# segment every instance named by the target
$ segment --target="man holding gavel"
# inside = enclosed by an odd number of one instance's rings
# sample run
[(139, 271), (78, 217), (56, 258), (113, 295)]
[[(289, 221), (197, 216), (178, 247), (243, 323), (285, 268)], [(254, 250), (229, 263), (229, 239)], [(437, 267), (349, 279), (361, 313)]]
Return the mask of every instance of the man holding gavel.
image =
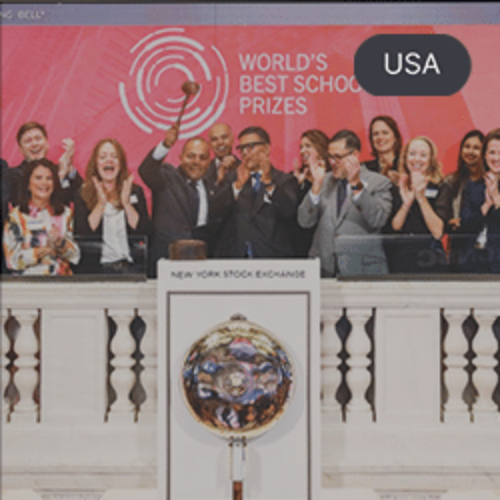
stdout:
[(181, 240), (201, 240), (207, 242), (209, 238), (208, 219), (208, 190), (205, 178), (210, 162), (210, 146), (206, 140), (199, 137), (191, 138), (184, 144), (180, 158), (180, 167), (176, 168), (170, 164), (163, 162), (171, 147), (176, 143), (179, 132), (179, 125), (175, 124), (166, 132), (164, 140), (153, 149), (143, 161), (139, 168), (139, 174), (147, 186), (151, 189), (153, 205), (152, 215), (154, 230), (150, 247), (149, 272), (151, 276), (156, 276), (156, 263), (159, 258), (169, 258), (169, 244)]

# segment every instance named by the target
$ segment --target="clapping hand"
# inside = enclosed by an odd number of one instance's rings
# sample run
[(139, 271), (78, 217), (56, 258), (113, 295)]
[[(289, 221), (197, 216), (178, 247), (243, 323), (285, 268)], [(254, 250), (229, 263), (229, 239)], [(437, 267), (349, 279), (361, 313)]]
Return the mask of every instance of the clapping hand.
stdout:
[(312, 194), (319, 194), (326, 174), (326, 169), (324, 160), (318, 159), (316, 162), (312, 161), (309, 166), (310, 173), (312, 178)]
[(48, 233), (47, 238), (48, 236), (48, 242), (49, 246), (53, 249), (58, 249), (61, 245), (63, 240), (61, 235), (56, 227), (52, 226)]
[(398, 184), (401, 197), (404, 205), (408, 207), (412, 204), (415, 198), (415, 194), (414, 185), (412, 189), (409, 186), (409, 175), (404, 173), (400, 175)]
[(360, 168), (361, 166), (358, 158), (354, 155), (349, 155), (343, 159), (347, 182), (351, 185), (357, 185), (360, 181)]
[(238, 191), (242, 189), (243, 185), (247, 182), (250, 176), (250, 171), (248, 167), (248, 161), (243, 160), (241, 164), (237, 167), (236, 173), (237, 175), (237, 179), (235, 182), (235, 187)]
[(411, 172), (411, 176), (413, 189), (415, 193), (415, 197), (419, 202), (425, 198), (425, 191), (427, 187), (429, 180), (427, 176), (420, 171), (415, 170)]
[(496, 207), (500, 207), (500, 195), (498, 187), (498, 182), (497, 178), (493, 172), (488, 172), (485, 176), (486, 192), (487, 196), (491, 199), (491, 203)]
[(225, 176), (228, 171), (234, 169), (236, 166), (236, 158), (232, 155), (228, 155), (222, 159), (218, 169), (217, 175), (217, 179), (216, 184), (219, 184), (223, 181)]
[(306, 179), (310, 171), (308, 166), (302, 169), (302, 165), (300, 163), (298, 159), (295, 159), (293, 163), (294, 168), (293, 173), (293, 174), (296, 178), (300, 186), (301, 185), (302, 185)]
[(122, 206), (125, 207), (131, 205), (130, 199), (132, 187), (133, 185), (133, 179), (134, 181), (133, 175), (129, 175), (129, 177), (123, 182), (121, 194), (121, 198), (120, 198)]

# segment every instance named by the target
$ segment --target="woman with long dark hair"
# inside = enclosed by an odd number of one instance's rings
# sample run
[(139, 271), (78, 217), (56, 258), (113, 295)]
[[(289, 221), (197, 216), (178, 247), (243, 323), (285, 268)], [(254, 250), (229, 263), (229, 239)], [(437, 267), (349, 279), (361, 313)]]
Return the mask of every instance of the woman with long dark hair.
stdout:
[(371, 120), (369, 128), (369, 138), (372, 150), (371, 153), (375, 159), (364, 163), (368, 169), (382, 174), (389, 178), (396, 185), (399, 177), (398, 170), (399, 159), (403, 144), (402, 137), (396, 122), (392, 117), (384, 115), (378, 115)]
[(463, 261), (468, 257), (465, 252), (467, 243), (462, 231), (460, 214), (463, 207), (464, 196), (463, 195), (464, 187), (469, 179), (474, 182), (481, 180), (484, 175), (484, 170), (483, 161), (481, 153), (484, 134), (480, 131), (476, 129), (467, 132), (461, 140), (456, 170), (451, 174), (447, 176), (445, 180), (451, 187), (452, 199), (452, 217), (448, 223), (450, 264), (450, 270), (453, 272), (461, 272), (463, 265)]
[[(311, 129), (302, 133), (300, 141), (300, 161), (295, 164), (294, 174), (299, 184), (299, 188), (298, 207), (312, 186), (312, 179), (310, 169), (312, 165), (321, 164), (326, 171), (330, 170), (330, 166), (328, 160), (328, 146), (329, 140), (327, 135), (319, 129)], [(296, 221), (292, 231), (292, 241), (294, 248), (295, 257), (307, 257), (316, 228), (301, 228)]]
[(4, 250), (7, 268), (19, 275), (72, 275), (71, 264), (77, 264), (80, 257), (80, 251), (73, 239), (73, 216), (70, 208), (64, 205), (58, 171), (58, 166), (46, 158), (31, 161), (27, 166), (19, 187), (19, 204), (10, 211), (4, 229)]
[(75, 233), (80, 236), (92, 237), (99, 242), (100, 252), (91, 252), (87, 246), (79, 271), (89, 273), (124, 274), (130, 272), (133, 261), (129, 236), (138, 235), (143, 236), (149, 234), (149, 221), (144, 193), (141, 187), (133, 183), (133, 177), (128, 170), (126, 156), (123, 148), (117, 140), (109, 138), (99, 141), (94, 148), (86, 168), (85, 181), (75, 201)]
[(488, 133), (483, 142), (482, 149), (482, 157), (486, 170), (484, 178), (476, 180), (469, 179), (466, 183), (463, 192), (463, 206), (461, 212), (461, 228), (464, 233), (472, 235), (467, 239), (466, 250), (467, 259), (464, 258), (463, 271), (475, 272), (500, 273), (500, 127)]

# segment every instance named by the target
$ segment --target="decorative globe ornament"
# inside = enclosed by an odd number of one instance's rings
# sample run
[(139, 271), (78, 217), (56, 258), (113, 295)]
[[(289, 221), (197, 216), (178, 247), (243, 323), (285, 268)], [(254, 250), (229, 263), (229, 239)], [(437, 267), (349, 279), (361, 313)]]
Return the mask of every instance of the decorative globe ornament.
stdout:
[(260, 326), (250, 322), (242, 315), (233, 315), (230, 320), (215, 327), (207, 334), (193, 344), (186, 357), (182, 369), (181, 381), (183, 394), (188, 407), (193, 417), (211, 431), (223, 437), (236, 438), (251, 438), (269, 429), (283, 414), (291, 398), (293, 383), (293, 369), (291, 359), (283, 347), (273, 335)]

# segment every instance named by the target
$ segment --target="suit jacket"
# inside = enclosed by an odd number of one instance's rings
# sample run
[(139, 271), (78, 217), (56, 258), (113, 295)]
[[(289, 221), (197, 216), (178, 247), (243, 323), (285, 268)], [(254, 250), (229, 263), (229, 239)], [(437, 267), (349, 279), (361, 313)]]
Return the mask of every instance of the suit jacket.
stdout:
[(362, 164), (360, 175), (361, 180), (365, 185), (358, 198), (354, 200), (351, 193), (346, 200), (338, 217), (337, 214), (337, 196), (339, 181), (331, 173), (327, 173), (321, 190), (319, 203), (314, 205), (309, 194), (305, 196), (298, 210), (298, 221), (301, 226), (307, 228), (318, 224), (309, 255), (311, 257), (320, 257), (323, 276), (379, 275), (387, 273), (387, 263), (380, 233), (391, 212), (391, 196), (389, 179), (377, 173), (371, 172)]
[(270, 196), (262, 186), (259, 192), (254, 193), (252, 189), (251, 177), (245, 184), (235, 200), (232, 184), (236, 179), (236, 172), (232, 171), (228, 173), (225, 180), (217, 189), (212, 201), (212, 210), (215, 216), (222, 218), (222, 225), (220, 237), (216, 243), (215, 256), (226, 258), (245, 258), (251, 251), (251, 257), (266, 258), (289, 257), (293, 256), (293, 249), (289, 232), (292, 220), (296, 211), (298, 200), (298, 190), (297, 181), (294, 176), (271, 167), (271, 177), (275, 187)]
[[(90, 211), (81, 197), (81, 190), (79, 190), (75, 198), (74, 213), (74, 227), (75, 235), (81, 237), (80, 244), (82, 252), (82, 258), (76, 270), (80, 273), (99, 273), (100, 269), (99, 265), (102, 247), (101, 248), (103, 229), (102, 219), (96, 230), (92, 231), (88, 222), (88, 218)], [(149, 236), (151, 232), (151, 225), (147, 210), (147, 206), (143, 190), (140, 186), (133, 184), (130, 197), (131, 201), (139, 216), (139, 220), (136, 228), (134, 229), (127, 224), (127, 236)], [(132, 250), (131, 239), (129, 245), (131, 252)], [(93, 244), (95, 241), (97, 245)]]
[[(151, 276), (156, 276), (156, 263), (159, 258), (169, 258), (169, 245), (177, 240), (195, 239), (207, 241), (208, 228), (196, 228), (198, 214), (196, 208), (196, 197), (194, 191), (187, 185), (187, 180), (180, 170), (169, 164), (154, 159), (152, 155), (154, 148), (142, 162), (138, 171), (145, 184), (152, 190), (152, 210), (153, 234), (150, 249), (150, 272)], [(207, 192), (207, 200), (209, 192), (206, 181), (203, 181)]]

